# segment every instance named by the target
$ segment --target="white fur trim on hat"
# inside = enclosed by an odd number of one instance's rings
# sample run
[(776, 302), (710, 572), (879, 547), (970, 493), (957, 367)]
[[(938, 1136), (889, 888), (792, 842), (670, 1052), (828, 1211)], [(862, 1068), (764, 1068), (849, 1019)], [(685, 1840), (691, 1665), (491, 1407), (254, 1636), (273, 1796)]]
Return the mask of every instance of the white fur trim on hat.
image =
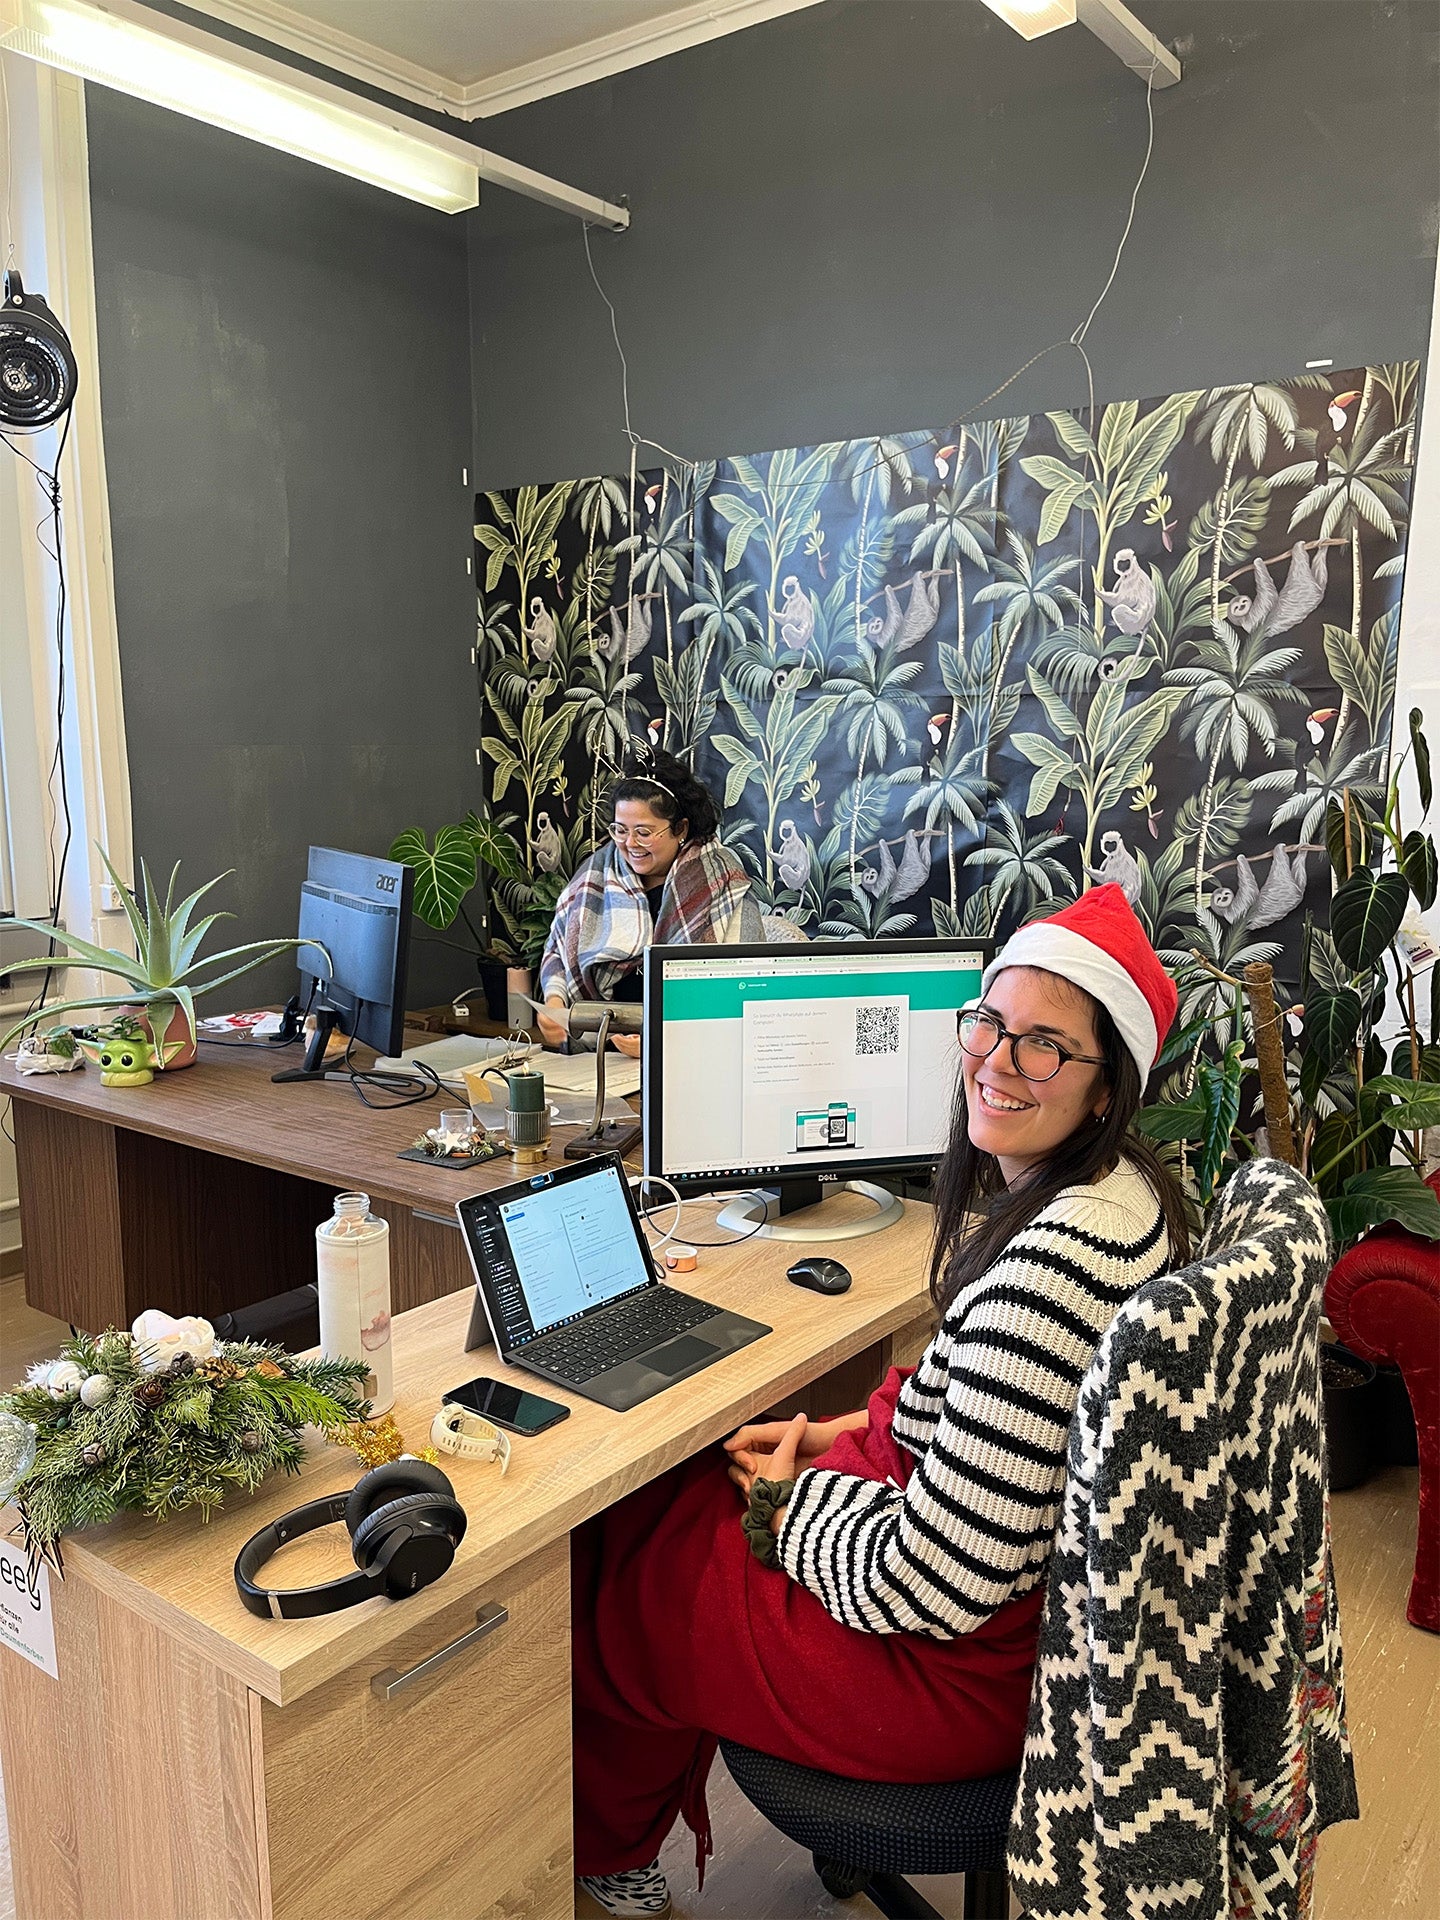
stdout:
[(1122, 1040), (1136, 1061), (1143, 1085), (1157, 1056), (1159, 1041), (1154, 1016), (1141, 990), (1122, 964), (1089, 940), (1051, 921), (1036, 921), (1017, 930), (986, 969), (982, 979), (982, 991), (986, 991), (1000, 970), (1014, 966), (1028, 966), (1054, 973), (1084, 990), (1107, 1008)]

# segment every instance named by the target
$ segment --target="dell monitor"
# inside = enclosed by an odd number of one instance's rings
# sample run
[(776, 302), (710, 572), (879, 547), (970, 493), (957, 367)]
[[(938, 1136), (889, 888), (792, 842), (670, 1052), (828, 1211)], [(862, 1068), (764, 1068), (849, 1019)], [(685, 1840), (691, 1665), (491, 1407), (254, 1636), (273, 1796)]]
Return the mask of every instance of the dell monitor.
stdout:
[(301, 895), (298, 933), (303, 944), (298, 950), (303, 1002), (308, 994), (316, 1025), (302, 1067), (271, 1076), (277, 1083), (323, 1078), (325, 1049), (331, 1032), (338, 1030), (384, 1054), (398, 1054), (403, 1044), (404, 1008), (414, 876), (412, 869), (402, 863), (312, 845)]
[[(772, 945), (651, 946), (646, 955), (643, 1106), (645, 1172), (666, 1179), (686, 1198), (706, 1192), (765, 1190), (762, 1227), (760, 1203), (732, 1205), (721, 1217), (725, 1224), (788, 1239), (843, 1238), (887, 1225), (901, 1214), (894, 1196), (857, 1175), (930, 1173), (947, 1141), (958, 1062), (956, 1011), (978, 998), (991, 948), (978, 940), (920, 939)], [(880, 1210), (871, 1216), (788, 1227), (773, 1224), (779, 1215), (821, 1200), (824, 1183), (840, 1182), (870, 1197)]]

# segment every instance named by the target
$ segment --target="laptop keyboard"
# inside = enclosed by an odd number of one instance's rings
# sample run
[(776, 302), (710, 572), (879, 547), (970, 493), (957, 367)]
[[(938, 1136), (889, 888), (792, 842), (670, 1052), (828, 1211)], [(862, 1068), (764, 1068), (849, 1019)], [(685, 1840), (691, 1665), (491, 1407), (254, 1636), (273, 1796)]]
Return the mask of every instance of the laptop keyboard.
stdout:
[(564, 1380), (579, 1385), (718, 1315), (721, 1309), (668, 1288), (655, 1286), (599, 1317), (547, 1336), (531, 1345), (524, 1356)]

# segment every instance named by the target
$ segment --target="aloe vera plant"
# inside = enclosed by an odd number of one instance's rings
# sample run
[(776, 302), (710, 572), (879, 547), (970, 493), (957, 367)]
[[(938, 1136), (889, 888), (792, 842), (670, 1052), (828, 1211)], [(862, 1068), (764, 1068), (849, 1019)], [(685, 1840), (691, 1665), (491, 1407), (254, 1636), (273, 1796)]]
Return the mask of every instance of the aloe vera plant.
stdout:
[[(19, 919), (12, 923), (50, 937), (64, 950), (52, 957), (24, 960), (10, 966), (12, 974), (75, 965), (116, 977), (125, 983), (125, 993), (53, 1003), (22, 1017), (0, 1040), (0, 1050), (30, 1026), (68, 1014), (123, 1005), (146, 1007), (169, 1001), (183, 1010), (191, 1042), (195, 1039), (194, 999), (233, 980), (285, 952), (312, 943), (293, 938), (256, 941), (200, 957), (198, 950), (206, 933), (218, 920), (235, 916), (212, 911), (191, 925), (196, 906), (228, 873), (217, 876), (176, 903), (174, 898), (179, 862), (173, 867), (163, 900), (142, 857), (140, 864), (143, 906), (126, 887), (104, 850), (97, 849), (129, 921), (136, 943), (136, 956), (101, 947), (41, 921)], [(241, 959), (243, 963), (204, 978), (197, 977), (202, 971)]]

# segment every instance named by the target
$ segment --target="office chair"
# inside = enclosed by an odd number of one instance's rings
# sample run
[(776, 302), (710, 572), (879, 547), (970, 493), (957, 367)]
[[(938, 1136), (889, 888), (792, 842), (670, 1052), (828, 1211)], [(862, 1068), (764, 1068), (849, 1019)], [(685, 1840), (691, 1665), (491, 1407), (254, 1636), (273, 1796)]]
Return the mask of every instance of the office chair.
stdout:
[(1007, 1920), (1010, 1902), (1004, 1858), (1018, 1771), (948, 1784), (867, 1783), (796, 1765), (724, 1739), (719, 1749), (737, 1786), (756, 1809), (790, 1839), (811, 1850), (817, 1874), (828, 1892), (841, 1900), (862, 1892), (890, 1920), (942, 1920), (936, 1909), (908, 1884), (904, 1874), (964, 1874), (964, 1920)]

